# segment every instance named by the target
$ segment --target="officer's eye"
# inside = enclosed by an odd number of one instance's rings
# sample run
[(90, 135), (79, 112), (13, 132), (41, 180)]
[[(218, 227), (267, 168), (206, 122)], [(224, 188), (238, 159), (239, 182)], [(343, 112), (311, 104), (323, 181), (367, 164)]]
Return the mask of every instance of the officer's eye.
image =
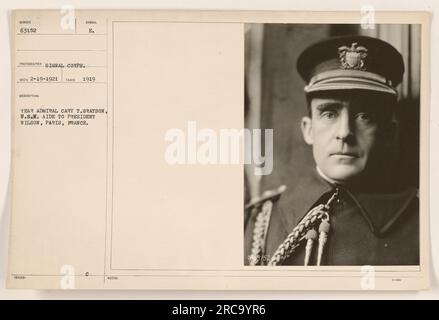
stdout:
[(326, 110), (321, 113), (321, 117), (325, 119), (335, 119), (337, 116), (337, 112), (332, 110)]
[(373, 122), (374, 118), (372, 114), (368, 113), (359, 113), (356, 115), (356, 119), (361, 122), (364, 123), (369, 123)]

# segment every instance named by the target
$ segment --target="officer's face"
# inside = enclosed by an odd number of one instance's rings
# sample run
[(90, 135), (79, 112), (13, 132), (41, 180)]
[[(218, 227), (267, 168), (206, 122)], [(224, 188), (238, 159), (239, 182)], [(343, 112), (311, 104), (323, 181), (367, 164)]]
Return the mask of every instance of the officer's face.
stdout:
[(302, 119), (302, 130), (305, 141), (313, 147), (313, 155), (319, 169), (329, 178), (335, 182), (342, 183), (348, 183), (365, 173), (371, 161), (376, 160), (377, 150), (384, 140), (389, 138), (388, 134), (383, 134), (383, 128), (390, 125), (390, 113), (382, 110), (389, 110), (391, 106), (385, 105), (389, 99), (380, 94), (373, 94), (365, 92), (352, 91), (354, 92), (329, 92), (313, 97), (310, 102), (311, 115)]

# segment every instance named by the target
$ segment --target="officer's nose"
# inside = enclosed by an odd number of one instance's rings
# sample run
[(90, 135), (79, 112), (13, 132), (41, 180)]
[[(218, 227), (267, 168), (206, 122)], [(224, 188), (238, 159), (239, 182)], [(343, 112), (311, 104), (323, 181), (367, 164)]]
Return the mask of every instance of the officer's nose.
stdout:
[(336, 139), (347, 143), (351, 143), (353, 138), (352, 120), (351, 119), (348, 111), (347, 108), (346, 109), (342, 109), (342, 110), (339, 117), (338, 125), (336, 135)]

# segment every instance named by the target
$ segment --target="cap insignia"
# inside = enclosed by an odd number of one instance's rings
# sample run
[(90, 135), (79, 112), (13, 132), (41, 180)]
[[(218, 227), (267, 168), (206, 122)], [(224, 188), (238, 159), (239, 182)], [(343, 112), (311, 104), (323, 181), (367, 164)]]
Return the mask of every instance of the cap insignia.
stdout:
[(355, 42), (351, 44), (351, 47), (346, 46), (342, 46), (338, 48), (338, 52), (341, 65), (341, 68), (351, 70), (360, 70), (365, 71), (364, 65), (364, 61), (367, 56), (367, 52), (368, 52), (367, 48), (357, 45), (359, 44)]

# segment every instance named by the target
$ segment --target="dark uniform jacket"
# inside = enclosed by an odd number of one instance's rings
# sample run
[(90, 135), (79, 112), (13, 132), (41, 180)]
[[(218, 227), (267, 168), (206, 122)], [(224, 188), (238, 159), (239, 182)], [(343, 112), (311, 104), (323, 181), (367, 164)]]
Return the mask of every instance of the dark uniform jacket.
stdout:
[[(336, 186), (339, 190), (339, 200), (335, 203), (330, 215), (330, 230), (328, 234), (328, 239), (323, 252), (321, 265), (419, 265), (419, 203), (416, 189), (408, 189), (395, 193), (360, 193)], [(301, 217), (317, 204), (324, 203), (333, 192), (335, 187), (325, 181), (316, 174), (310, 177), (301, 190), (293, 195), (294, 205), (288, 208), (280, 208), (278, 198), (272, 199), (273, 205), (261, 257), (262, 261), (268, 261), (300, 220), (295, 221), (294, 217)], [(253, 241), (255, 221), (259, 210), (254, 210), (257, 205), (250, 209), (245, 224), (245, 264), (248, 265)], [(303, 240), (298, 248), (281, 264), (286, 265), (303, 265), (304, 261), (306, 240)], [(317, 249), (313, 249), (310, 260), (309, 265), (315, 265)]]

